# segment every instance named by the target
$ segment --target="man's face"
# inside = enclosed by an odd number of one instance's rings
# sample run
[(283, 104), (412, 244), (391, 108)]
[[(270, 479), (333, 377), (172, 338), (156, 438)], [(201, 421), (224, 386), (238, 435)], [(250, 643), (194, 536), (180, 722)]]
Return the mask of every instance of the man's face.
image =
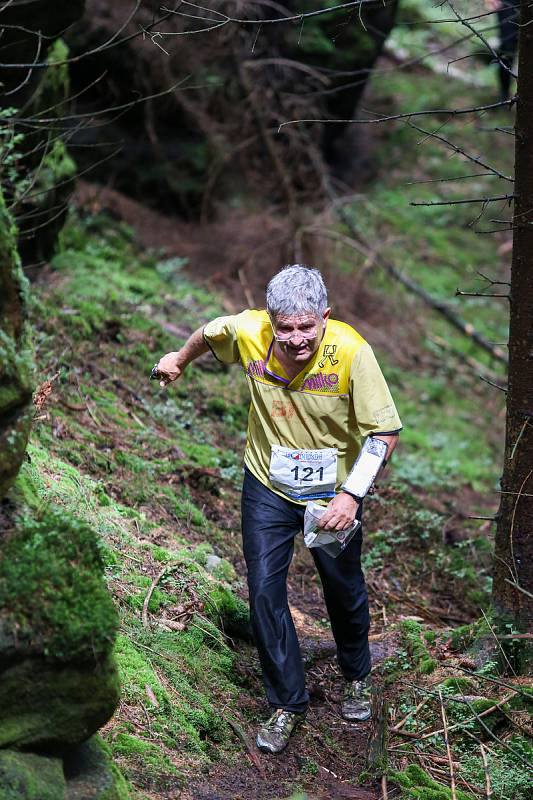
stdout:
[(290, 316), (278, 315), (271, 321), (277, 343), (281, 351), (287, 358), (295, 363), (304, 363), (310, 359), (318, 349), (324, 333), (326, 322), (330, 313), (329, 307), (321, 317), (311, 313), (300, 315)]

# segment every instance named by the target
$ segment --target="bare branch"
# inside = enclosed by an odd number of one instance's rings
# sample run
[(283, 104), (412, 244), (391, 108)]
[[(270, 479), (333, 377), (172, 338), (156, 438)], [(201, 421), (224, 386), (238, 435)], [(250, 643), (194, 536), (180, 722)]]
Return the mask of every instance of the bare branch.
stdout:
[(507, 386), (503, 386), (482, 375), (477, 376), (484, 382), (505, 393), (507, 393), (508, 389)]
[(415, 185), (434, 183), (441, 183), (462, 180), (473, 178), (486, 177), (495, 177), (494, 172), (487, 172), (483, 173), (477, 173), (469, 174), (461, 176), (455, 176), (446, 178), (426, 179), (406, 182), (404, 185), (408, 186)]
[(462, 155), (469, 160), (503, 179), (514, 183), (514, 177), (505, 175), (495, 168), (483, 161), (478, 157), (467, 152), (462, 148), (456, 145), (448, 139), (435, 132), (425, 130), (413, 123), (409, 122), (410, 126), (427, 136), (436, 139), (444, 144), (458, 154)]
[[(384, 115), (376, 118), (342, 119), (322, 119), (318, 118), (289, 120), (281, 123), (278, 128), (278, 133), (285, 127), (291, 125), (307, 123), (338, 124), (380, 124), (384, 122), (404, 119), (409, 120), (414, 117), (429, 116), (439, 116), (446, 115), (452, 117), (480, 112), (513, 105), (516, 101), (516, 97), (492, 103), (473, 107), (449, 109), (431, 109), (420, 111), (410, 112), (406, 112), (390, 115)], [(513, 180), (509, 176), (500, 175), (507, 180)], [(477, 162), (482, 166), (482, 162)], [(491, 167), (486, 167), (493, 171)], [(495, 174), (500, 174), (496, 170)]]
[(463, 18), (455, 9), (451, 1), (447, 0), (447, 3), (456, 17), (458, 22), (468, 28), (483, 44), (493, 57), (499, 64), (503, 68), (513, 77), (516, 79), (517, 75), (513, 71), (503, 60), (490, 44), (487, 39), (483, 36), (481, 32), (477, 30), (472, 26), (467, 18)]
[[(183, 5), (203, 10), (215, 14), (220, 17), (225, 18), (223, 24), (234, 23), (242, 25), (250, 25), (277, 24), (297, 21), (327, 14), (341, 10), (356, 7), (360, 10), (363, 5), (375, 6), (375, 0), (351, 0), (348, 2), (317, 10), (293, 15), (273, 18), (255, 19), (251, 19), (231, 17), (215, 10), (207, 8), (182, 0), (179, 7), (175, 10), (170, 9), (165, 6), (161, 6), (161, 10), (167, 12), (176, 14), (179, 16), (186, 16), (178, 9)], [(383, 5), (386, 5), (387, 0), (383, 0)]]
[(483, 297), (505, 298), (509, 299), (510, 295), (508, 293), (504, 293), (498, 294), (499, 293), (477, 292), (468, 292), (460, 290), (457, 288), (455, 292), (455, 296)]
[[(85, 58), (126, 43), (140, 36), (162, 22), (166, 21), (171, 15), (167, 14), (144, 28), (117, 41), (117, 35), (128, 25), (141, 4), (142, 0), (136, 0), (136, 6), (134, 10), (128, 17), (125, 23), (113, 35), (108, 41), (104, 44), (75, 56), (52, 62), (47, 61), (36, 62), (35, 64), (23, 63), (0, 63), (0, 68), (15, 69), (25, 69), (29, 68), (40, 69), (45, 69), (52, 66), (54, 67), (77, 63)], [(29, 33), (34, 33), (30, 29)]]
[[(25, 78), (18, 84), (12, 89), (2, 94), (6, 97), (16, 93), (25, 85), (27, 84), (30, 79), (33, 72), (33, 67), (30, 67)], [(42, 46), (42, 37), (40, 31), (36, 33), (38, 37), (36, 53), (34, 60), (34, 65), (38, 60), (41, 52)]]
[(493, 202), (505, 200), (511, 200), (515, 197), (514, 193), (509, 195), (504, 195), (482, 198), (470, 198), (445, 201), (429, 201), (425, 202), (421, 201), (412, 201), (408, 204), (411, 206), (437, 206), (454, 205), (478, 203), (488, 204), (489, 202)]
[(476, 272), (480, 277), (486, 281), (491, 285), (502, 285), (509, 286), (511, 285), (509, 281), (501, 281), (495, 280), (491, 278), (480, 271), (478, 269)]

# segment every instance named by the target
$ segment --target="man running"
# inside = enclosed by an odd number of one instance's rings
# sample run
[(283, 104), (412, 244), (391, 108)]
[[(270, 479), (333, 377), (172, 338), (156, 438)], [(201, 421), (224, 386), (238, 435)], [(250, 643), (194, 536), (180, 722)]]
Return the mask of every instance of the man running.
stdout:
[[(329, 499), (319, 526), (328, 531), (345, 531), (361, 518), (363, 496), (396, 446), (401, 423), (386, 383), (369, 345), (350, 325), (331, 319), (325, 285), (319, 271), (299, 265), (281, 269), (268, 284), (266, 295), (267, 311), (247, 310), (235, 315), (218, 317), (193, 333), (180, 350), (164, 356), (154, 368), (163, 386), (179, 378), (187, 364), (209, 350), (223, 363), (240, 363), (246, 376), (251, 398), (245, 454), (242, 505), (243, 550), (247, 566), (251, 621), (261, 664), (265, 689), (273, 714), (258, 732), (257, 746), (266, 752), (279, 753), (287, 745), (290, 735), (305, 718), (309, 700), (297, 636), (288, 604), (286, 582), (296, 535), (301, 531), (308, 499)], [(310, 549), (320, 576), (337, 650), (338, 662), (346, 682), (341, 712), (347, 721), (358, 722), (370, 718), (370, 670), (368, 597), (360, 562), (362, 537), (359, 531), (336, 559), (319, 548)]]

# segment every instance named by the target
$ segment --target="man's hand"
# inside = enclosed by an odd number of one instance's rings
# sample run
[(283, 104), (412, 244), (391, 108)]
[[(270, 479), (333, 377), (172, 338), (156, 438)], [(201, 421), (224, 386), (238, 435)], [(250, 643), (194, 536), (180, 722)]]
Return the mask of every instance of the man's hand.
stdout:
[(321, 529), (342, 531), (348, 528), (353, 524), (359, 505), (357, 501), (350, 495), (345, 492), (339, 492), (329, 503), (323, 516), (321, 517), (319, 525)]
[(179, 352), (171, 352), (162, 357), (155, 367), (157, 377), (160, 379), (160, 386), (165, 387), (169, 383), (176, 380), (182, 375), (184, 367), (179, 364)]

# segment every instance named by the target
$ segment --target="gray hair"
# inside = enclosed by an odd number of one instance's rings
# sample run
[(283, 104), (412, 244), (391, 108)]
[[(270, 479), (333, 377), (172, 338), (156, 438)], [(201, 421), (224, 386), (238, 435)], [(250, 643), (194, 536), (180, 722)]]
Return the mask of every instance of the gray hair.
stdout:
[(266, 292), (267, 311), (271, 317), (283, 316), (298, 316), (311, 313), (321, 317), (328, 306), (327, 291), (321, 273), (316, 269), (297, 264), (290, 266), (286, 266), (273, 277), (268, 284)]

